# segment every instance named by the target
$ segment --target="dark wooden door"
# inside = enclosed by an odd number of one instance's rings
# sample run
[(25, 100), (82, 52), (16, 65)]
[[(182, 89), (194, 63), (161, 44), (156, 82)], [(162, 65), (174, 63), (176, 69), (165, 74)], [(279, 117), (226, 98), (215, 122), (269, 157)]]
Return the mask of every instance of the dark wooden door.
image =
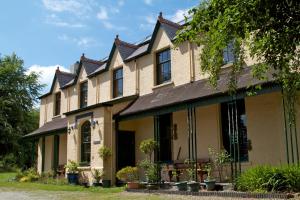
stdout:
[(127, 166), (135, 166), (135, 133), (132, 131), (118, 131), (118, 158), (117, 169), (119, 170)]
[(172, 114), (165, 114), (159, 116), (159, 131), (160, 137), (159, 141), (160, 151), (160, 161), (165, 162), (170, 162), (172, 159), (172, 147), (171, 132), (172, 118)]

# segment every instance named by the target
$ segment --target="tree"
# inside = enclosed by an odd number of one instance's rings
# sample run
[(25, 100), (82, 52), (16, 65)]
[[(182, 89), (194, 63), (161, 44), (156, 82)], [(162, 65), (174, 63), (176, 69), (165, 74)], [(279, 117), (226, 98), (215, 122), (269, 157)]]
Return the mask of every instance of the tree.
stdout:
[(289, 131), (294, 133), (295, 138), (297, 139), (295, 105), (298, 98), (298, 92), (300, 88), (300, 20), (300, 2), (295, 0), (204, 0), (200, 5), (190, 10), (191, 19), (186, 19), (186, 25), (178, 32), (176, 41), (178, 44), (187, 40), (195, 43), (203, 47), (200, 53), (202, 71), (209, 74), (211, 84), (216, 86), (219, 73), (223, 64), (223, 50), (230, 42), (234, 46), (233, 50), (235, 56), (235, 60), (231, 69), (231, 78), (229, 84), (230, 91), (236, 92), (236, 78), (243, 66), (246, 54), (245, 52), (249, 52), (250, 56), (259, 62), (252, 66), (252, 73), (256, 79), (265, 79), (265, 72), (272, 70), (274, 78), (281, 85), (286, 109)]
[(19, 155), (23, 152), (21, 143), (23, 147), (30, 145), (21, 142), (22, 136), (32, 131), (38, 127), (38, 112), (34, 108), (39, 93), (43, 86), (38, 83), (38, 74), (34, 73), (27, 74), (25, 69), (23, 66), (23, 60), (18, 57), (14, 54), (10, 56), (5, 56), (0, 59), (0, 150), (0, 158), (8, 154), (12, 154), (20, 159), (16, 161), (21, 161), (24, 156)]

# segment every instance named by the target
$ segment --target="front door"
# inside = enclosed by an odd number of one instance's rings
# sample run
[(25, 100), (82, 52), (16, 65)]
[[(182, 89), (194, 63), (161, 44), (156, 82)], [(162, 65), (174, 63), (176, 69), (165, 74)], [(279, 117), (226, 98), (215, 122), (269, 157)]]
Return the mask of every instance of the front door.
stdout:
[(53, 156), (53, 169), (55, 173), (56, 173), (59, 163), (59, 142), (60, 136), (58, 135), (54, 135), (54, 138), (53, 149), (54, 147), (53, 151), (54, 149)]
[(172, 161), (172, 151), (171, 134), (172, 118), (172, 114), (169, 113), (169, 114), (160, 115), (158, 119), (159, 119), (159, 145), (160, 149), (159, 154), (159, 160), (163, 162), (168, 162)]
[(135, 166), (135, 133), (132, 131), (118, 131), (118, 157), (117, 170), (119, 170), (127, 166)]

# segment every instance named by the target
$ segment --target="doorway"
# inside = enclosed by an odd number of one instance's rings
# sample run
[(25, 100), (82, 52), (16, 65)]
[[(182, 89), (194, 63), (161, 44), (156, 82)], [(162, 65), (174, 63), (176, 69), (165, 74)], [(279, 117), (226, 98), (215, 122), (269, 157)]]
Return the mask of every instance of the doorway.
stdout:
[(168, 113), (168, 114), (159, 115), (158, 117), (159, 123), (159, 137), (160, 135), (159, 144), (160, 149), (159, 154), (159, 159), (162, 163), (163, 162), (167, 163), (172, 161), (172, 140), (171, 136), (172, 128), (172, 113)]
[(135, 166), (135, 132), (131, 131), (123, 131), (119, 130), (118, 133), (118, 142), (117, 155), (118, 159), (117, 166), (117, 170), (119, 170), (127, 166)]

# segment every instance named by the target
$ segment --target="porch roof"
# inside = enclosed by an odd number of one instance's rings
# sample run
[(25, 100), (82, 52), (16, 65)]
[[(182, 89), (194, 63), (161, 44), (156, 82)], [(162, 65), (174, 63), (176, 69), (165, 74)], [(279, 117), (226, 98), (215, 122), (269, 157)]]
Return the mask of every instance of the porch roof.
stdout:
[[(171, 86), (167, 87), (163, 87), (154, 91), (153, 93), (141, 96), (130, 106), (118, 115), (119, 120), (123, 120), (136, 117), (140, 115), (146, 115), (161, 114), (164, 112), (170, 112), (174, 111), (174, 107), (177, 107), (177, 110), (183, 109), (187, 107), (190, 103), (197, 105), (210, 104), (206, 102), (215, 103), (225, 101), (225, 96), (227, 101), (231, 98), (228, 94), (228, 85), (230, 78), (230, 68), (227, 68), (221, 73), (217, 82), (217, 87), (215, 88), (210, 84), (208, 79), (204, 79), (186, 84), (174, 87)], [(250, 86), (254, 86), (260, 84), (269, 88), (278, 90), (278, 85), (273, 84), (274, 80), (272, 76), (272, 72), (268, 72), (266, 75), (267, 79), (263, 80), (254, 79), (250, 67), (247, 67), (242, 69), (238, 77), (237, 82), (237, 88), (240, 92), (243, 91), (243, 98), (245, 95), (245, 90)]]
[(24, 138), (35, 137), (42, 136), (55, 133), (66, 133), (67, 131), (67, 118), (57, 118), (51, 121), (46, 123), (42, 126), (36, 130), (24, 136)]

